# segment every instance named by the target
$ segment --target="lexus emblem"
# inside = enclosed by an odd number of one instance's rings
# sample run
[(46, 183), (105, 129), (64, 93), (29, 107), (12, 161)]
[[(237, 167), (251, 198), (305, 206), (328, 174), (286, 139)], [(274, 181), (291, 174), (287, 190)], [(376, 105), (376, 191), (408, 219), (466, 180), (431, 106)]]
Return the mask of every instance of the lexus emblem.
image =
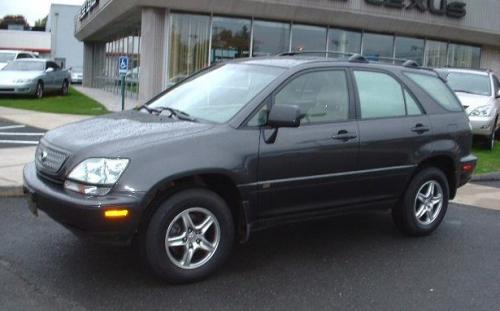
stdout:
[(48, 155), (46, 150), (42, 150), (40, 154), (40, 160), (41, 162), (45, 162), (45, 159), (46, 161)]

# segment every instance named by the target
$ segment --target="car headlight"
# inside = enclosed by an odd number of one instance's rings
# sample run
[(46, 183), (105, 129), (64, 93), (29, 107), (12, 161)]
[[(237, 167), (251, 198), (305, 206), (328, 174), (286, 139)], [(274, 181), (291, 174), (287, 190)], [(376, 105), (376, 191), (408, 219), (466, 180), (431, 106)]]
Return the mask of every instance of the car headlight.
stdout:
[(18, 84), (30, 83), (34, 80), (32, 79), (18, 79), (13, 81), (15, 82), (13, 83)]
[(472, 111), (471, 111), (469, 115), (473, 117), (486, 117), (490, 116), (493, 109), (493, 106), (489, 105), (485, 106), (482, 106), (477, 108)]
[(123, 173), (128, 165), (129, 159), (89, 158), (77, 165), (68, 176), (68, 180), (64, 183), (66, 189), (82, 193), (88, 195), (103, 195), (107, 194)]

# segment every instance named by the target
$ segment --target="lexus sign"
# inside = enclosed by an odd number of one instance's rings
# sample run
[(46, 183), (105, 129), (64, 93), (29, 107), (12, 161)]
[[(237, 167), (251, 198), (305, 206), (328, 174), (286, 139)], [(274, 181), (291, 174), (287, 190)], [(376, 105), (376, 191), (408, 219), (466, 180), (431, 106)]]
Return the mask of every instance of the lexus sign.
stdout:
[(417, 10), (421, 12), (430, 12), (431, 14), (451, 17), (456, 18), (463, 18), (466, 14), (466, 3), (459, 1), (437, 0), (365, 0), (365, 2), (372, 5), (381, 6), (397, 9), (406, 10)]

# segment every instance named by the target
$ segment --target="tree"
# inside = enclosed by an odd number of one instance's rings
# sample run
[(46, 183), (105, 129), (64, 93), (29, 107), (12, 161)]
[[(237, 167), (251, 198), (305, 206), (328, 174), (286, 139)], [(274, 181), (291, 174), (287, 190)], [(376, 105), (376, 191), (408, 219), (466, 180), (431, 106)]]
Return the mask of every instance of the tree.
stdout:
[(35, 23), (34, 27), (31, 29), (34, 31), (45, 31), (48, 18), (48, 15), (44, 17), (44, 18), (36, 20)]
[(26, 30), (30, 28), (30, 27), (26, 19), (23, 15), (7, 15), (5, 16), (4, 16), (0, 23), (0, 29), (8, 29), (9, 24), (10, 25), (21, 25), (24, 30)]

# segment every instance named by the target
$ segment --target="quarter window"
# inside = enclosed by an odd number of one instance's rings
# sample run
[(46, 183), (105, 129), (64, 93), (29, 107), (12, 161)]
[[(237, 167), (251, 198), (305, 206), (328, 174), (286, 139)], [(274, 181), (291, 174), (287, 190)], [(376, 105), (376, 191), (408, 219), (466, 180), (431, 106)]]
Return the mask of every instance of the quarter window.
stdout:
[(404, 90), (404, 93), (407, 110), (407, 114), (410, 116), (420, 115), (422, 114), (422, 110), (421, 109), (413, 97), (414, 96), (411, 96), (407, 90)]
[(287, 84), (275, 97), (275, 105), (297, 105), (305, 115), (302, 124), (342, 121), (349, 119), (349, 100), (347, 80), (345, 71), (339, 70), (333, 70), (331, 71), (323, 71), (307, 73), (296, 78)]
[(448, 110), (453, 111), (462, 111), (462, 107), (460, 103), (456, 97), (450, 89), (446, 86), (444, 82), (437, 77), (432, 75), (427, 74), (413, 73), (404, 73), (408, 77), (418, 85), (432, 97), (436, 101), (443, 107)]
[(365, 119), (378, 118), (398, 117), (406, 115), (405, 101), (401, 84), (389, 75), (384, 73), (364, 71), (355, 71), (354, 74), (357, 86), (359, 97), (361, 112), (361, 118)]

